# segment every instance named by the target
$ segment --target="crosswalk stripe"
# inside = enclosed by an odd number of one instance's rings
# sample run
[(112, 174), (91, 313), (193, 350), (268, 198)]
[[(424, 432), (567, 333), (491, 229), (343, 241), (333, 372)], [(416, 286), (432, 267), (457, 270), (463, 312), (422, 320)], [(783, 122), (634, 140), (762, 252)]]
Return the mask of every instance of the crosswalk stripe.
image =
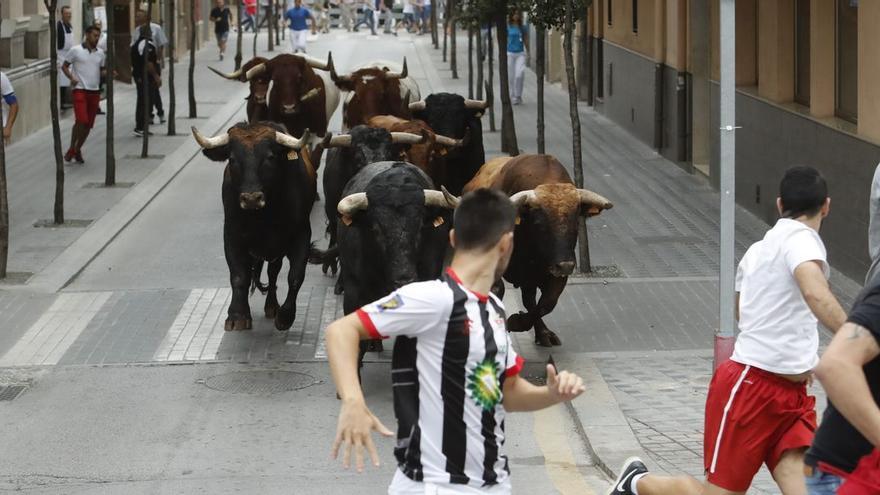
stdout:
[(181, 308), (154, 356), (153, 361), (181, 361), (212, 360), (216, 358), (224, 332), (224, 311), (228, 306), (231, 295), (231, 288), (204, 288), (193, 289)]
[(28, 330), (19, 340), (0, 360), (0, 366), (56, 365), (111, 296), (112, 292), (86, 292), (84, 293), (61, 293), (50, 307)]

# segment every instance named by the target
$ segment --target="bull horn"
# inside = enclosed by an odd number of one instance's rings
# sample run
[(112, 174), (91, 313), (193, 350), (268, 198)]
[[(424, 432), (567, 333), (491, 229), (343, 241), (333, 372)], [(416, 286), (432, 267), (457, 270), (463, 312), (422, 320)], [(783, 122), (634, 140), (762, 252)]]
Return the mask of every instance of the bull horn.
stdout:
[(194, 125), (191, 129), (193, 135), (198, 144), (204, 149), (213, 149), (228, 144), (229, 138), (228, 134), (225, 133), (221, 135), (212, 137), (204, 137)]
[(524, 191), (521, 191), (517, 193), (510, 197), (511, 202), (518, 208), (519, 208), (525, 205), (533, 205), (537, 203), (537, 196), (534, 190), (528, 190)]
[(362, 192), (351, 194), (345, 197), (338, 203), (337, 208), (339, 214), (345, 217), (351, 217), (356, 212), (367, 209), (368, 205), (368, 201), (366, 193)]
[(386, 79), (404, 79), (408, 77), (408, 71), (407, 60), (404, 56), (402, 72), (396, 73), (398, 72), (387, 71), (385, 75)]
[(311, 68), (316, 69), (328, 71), (331, 66), (332, 60), (328, 58), (326, 62), (316, 58), (303, 54), (298, 53), (293, 55), (305, 61)]
[(248, 81), (254, 78), (267, 71), (267, 67), (265, 63), (260, 63), (247, 71), (245, 76)]
[(609, 209), (613, 208), (613, 204), (606, 198), (592, 191), (584, 189), (577, 189), (581, 203), (588, 206), (595, 206), (602, 209)]
[(480, 110), (485, 110), (489, 108), (491, 104), (489, 100), (481, 100), (465, 99), (465, 106), (467, 109)]
[(425, 200), (425, 205), (431, 207), (437, 207), (451, 209), (455, 209), (458, 205), (459, 199), (444, 189), (443, 191), (429, 190), (428, 189), (424, 190)]
[(230, 73), (225, 73), (213, 67), (209, 66), (208, 68), (213, 72), (218, 75), (226, 79), (233, 80), (238, 80), (242, 74), (242, 70), (240, 69)]
[(322, 88), (313, 88), (302, 96), (300, 99), (300, 103), (307, 101), (320, 95)]
[(404, 144), (415, 145), (424, 143), (425, 139), (424, 135), (419, 135), (411, 133), (403, 132), (391, 132), (392, 142), (395, 144)]
[(347, 82), (352, 80), (352, 76), (350, 74), (340, 75), (336, 72), (335, 66), (331, 64), (329, 68), (331, 79), (336, 83), (342, 81)]
[(456, 139), (441, 135), (437, 134), (435, 136), (435, 142), (443, 146), (453, 148), (462, 146), (464, 142), (464, 139)]
[(277, 143), (289, 148), (296, 150), (301, 149), (308, 141), (310, 137), (310, 133), (308, 129), (306, 129), (301, 138), (298, 139), (286, 133), (278, 131), (275, 132), (275, 139)]
[(426, 108), (426, 103), (423, 99), (419, 101), (410, 103), (408, 106), (410, 111), (424, 111)]
[(343, 147), (350, 147), (352, 144), (352, 138), (350, 134), (345, 134), (333, 136), (330, 132), (325, 137), (323, 143), (324, 148)]

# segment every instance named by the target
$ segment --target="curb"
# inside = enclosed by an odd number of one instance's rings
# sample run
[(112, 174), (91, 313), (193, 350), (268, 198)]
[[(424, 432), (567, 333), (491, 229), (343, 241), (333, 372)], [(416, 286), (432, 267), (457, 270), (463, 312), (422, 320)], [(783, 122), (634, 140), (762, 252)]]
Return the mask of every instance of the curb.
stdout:
[(557, 362), (560, 369), (565, 369), (583, 377), (586, 387), (586, 392), (567, 405), (582, 438), (600, 469), (613, 479), (618, 475), (617, 471), (628, 458), (635, 456), (648, 460), (647, 455), (636, 438), (626, 418), (592, 358), (572, 359), (578, 355), (560, 356)]
[[(185, 166), (197, 156), (201, 149), (192, 139), (188, 139), (165, 158), (162, 163), (96, 221), (76, 240), (24, 285), (18, 288), (43, 293), (54, 293), (64, 288), (103, 251), (106, 246), (169, 184)], [(230, 100), (202, 125), (202, 131), (206, 134), (215, 134), (228, 124), (245, 105), (244, 97), (247, 93), (247, 87), (229, 96)], [(188, 128), (183, 134), (189, 134)]]

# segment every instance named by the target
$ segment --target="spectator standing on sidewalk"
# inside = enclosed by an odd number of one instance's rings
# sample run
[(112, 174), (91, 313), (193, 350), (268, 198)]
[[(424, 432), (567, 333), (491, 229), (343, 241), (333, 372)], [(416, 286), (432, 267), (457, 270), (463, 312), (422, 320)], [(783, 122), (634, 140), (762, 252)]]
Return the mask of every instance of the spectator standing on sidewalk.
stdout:
[(415, 11), (414, 0), (403, 0), (403, 22), (396, 25), (395, 30), (399, 30), (401, 27), (405, 27), (408, 33), (412, 33), (416, 25), (415, 20)]
[(515, 12), (510, 16), (507, 28), (508, 32), (507, 57), (508, 57), (508, 74), (512, 104), (517, 105), (522, 103), (523, 88), (528, 48), (528, 39), (525, 28), (522, 21), (522, 16), (520, 12)]
[(290, 8), (285, 14), (285, 19), (287, 20), (290, 31), (289, 41), (291, 53), (306, 52), (308, 33), (310, 24), (312, 34), (316, 33), (315, 21), (309, 10), (302, 6), (302, 0), (295, 0), (294, 7)]
[(833, 332), (845, 323), (846, 314), (830, 290), (827, 280), (829, 269), (824, 245), (818, 232), (830, 209), (826, 181), (816, 170), (808, 167), (795, 167), (787, 170), (781, 182), (777, 208), (781, 217), (762, 239), (750, 247), (739, 264), (736, 277), (737, 311), (740, 330), (731, 359), (719, 366), (710, 382), (705, 411), (704, 450), (705, 485), (690, 477), (668, 477), (650, 474), (639, 459), (627, 460), (609, 494), (665, 495), (732, 494), (745, 493), (762, 464), (766, 463), (782, 493), (801, 494), (807, 492), (804, 477), (804, 453), (812, 442), (816, 426), (815, 398), (807, 395), (806, 386), (819, 360), (817, 320)]
[(348, 468), (353, 450), (357, 471), (363, 471), (365, 447), (374, 465), (379, 466), (379, 458), (371, 438), (373, 430), (388, 437), (393, 435), (367, 407), (358, 377), (359, 339), (396, 337), (391, 371), (395, 415), (398, 423), (397, 444), (394, 451), (398, 467), (387, 493), (391, 495), (420, 494), (510, 493), (511, 483), (507, 457), (503, 454), (505, 413), (536, 411), (573, 399), (585, 391), (581, 378), (569, 372), (556, 373), (554, 366), (547, 365), (547, 385), (538, 387), (519, 376), (524, 361), (514, 349), (505, 324), (502, 301), (489, 291), (502, 275), (512, 255), (516, 210), (507, 196), (494, 190), (480, 189), (464, 196), (455, 213), (450, 239), (456, 250), (450, 267), (439, 280), (411, 283), (331, 324), (325, 332), (331, 370), (341, 402), (337, 431), (332, 454), (335, 459), (341, 446), (344, 466)]
[[(135, 15), (136, 28), (132, 33), (132, 38), (131, 47), (141, 38), (143, 25), (149, 22), (152, 43), (156, 51), (156, 55), (158, 62), (155, 69), (161, 73), (161, 68), (164, 61), (164, 48), (168, 43), (167, 37), (160, 25), (151, 21), (145, 10), (139, 9)], [(160, 91), (158, 86), (151, 87), (150, 102), (159, 118), (160, 123), (165, 123), (165, 115)]]
[(0, 94), (6, 107), (4, 109), (0, 103), (0, 113), (2, 113), (2, 125), (3, 129), (2, 133), (3, 139), (7, 142), (10, 140), (14, 124), (18, 113), (19, 107), (13, 86), (5, 73), (0, 72)]
[(383, 19), (384, 25), (383, 34), (390, 34), (397, 35), (396, 31), (392, 31), (392, 26), (394, 22), (393, 15), (394, 0), (379, 0), (379, 4), (383, 14)]
[(350, 32), (352, 29), (356, 13), (356, 0), (340, 0), (339, 4), (341, 23), (346, 30)]
[(100, 29), (94, 26), (86, 28), (85, 40), (82, 44), (72, 47), (67, 54), (62, 69), (66, 77), (70, 80), (75, 117), (69, 148), (64, 157), (65, 161), (69, 162), (74, 159), (79, 163), (84, 163), (81, 149), (89, 134), (94, 124), (100, 100), (100, 82), (101, 76), (104, 71), (105, 57), (103, 50), (99, 49), (97, 45), (100, 35)]
[(354, 32), (358, 32), (360, 25), (367, 25), (370, 27), (372, 36), (376, 36), (375, 15), (375, 7), (374, 0), (364, 0), (361, 2), (362, 12), (361, 17), (351, 30)]
[[(57, 42), (57, 61), (59, 69), (61, 69), (69, 51), (75, 44), (73, 34), (73, 28), (71, 24), (72, 12), (70, 6), (63, 6), (61, 9), (61, 19), (56, 22)], [(70, 108), (72, 99), (70, 81), (64, 73), (63, 70), (59, 70), (58, 77), (58, 83), (60, 90), (61, 97), (60, 108)]]
[(139, 136), (143, 136), (145, 119), (148, 118), (152, 121), (152, 115), (145, 115), (143, 98), (145, 89), (150, 92), (151, 101), (154, 94), (158, 93), (161, 86), (161, 76), (158, 59), (158, 50), (152, 40), (148, 38), (146, 32), (143, 32), (139, 40), (132, 46), (130, 55), (132, 66), (132, 74), (136, 84), (137, 92), (134, 133)]
[(214, 23), (215, 36), (217, 41), (219, 53), (219, 60), (223, 61), (225, 52), (230, 29), (232, 14), (230, 10), (225, 4), (224, 0), (215, 0), (215, 6), (210, 13), (210, 21)]

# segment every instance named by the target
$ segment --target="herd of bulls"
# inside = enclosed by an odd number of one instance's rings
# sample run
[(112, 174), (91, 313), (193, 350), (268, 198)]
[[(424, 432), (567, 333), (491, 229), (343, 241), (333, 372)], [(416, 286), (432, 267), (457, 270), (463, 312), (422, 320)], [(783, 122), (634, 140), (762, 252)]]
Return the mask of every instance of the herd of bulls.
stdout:
[[(264, 310), (278, 330), (288, 330), (295, 319), (296, 299), (309, 261), (322, 264), (325, 273), (338, 271), (336, 293), (344, 293), (344, 310), (347, 314), (407, 283), (438, 278), (447, 257), (448, 235), (459, 196), (475, 188), (488, 187), (504, 191), (519, 208), (514, 253), (504, 279), (521, 289), (525, 311), (508, 317), (510, 331), (535, 330), (535, 343), (544, 346), (560, 345), (560, 340), (541, 319), (554, 308), (575, 266), (574, 252), (579, 217), (596, 215), (613, 204), (594, 192), (576, 188), (562, 164), (552, 156), (538, 155), (496, 158), (486, 162), (480, 118), (490, 104), (449, 93), (431, 94), (422, 100), (417, 83), (409, 77), (405, 59), (402, 66), (380, 61), (367, 64), (348, 74), (337, 74), (331, 56), (325, 61), (302, 55), (282, 54), (268, 60), (257, 56), (231, 75), (211, 69), (225, 78), (250, 84), (246, 123), (239, 123), (220, 136), (206, 137), (193, 128), (194, 135), (208, 159), (226, 162), (222, 190), (224, 213), (224, 248), (231, 279), (232, 295), (225, 330), (248, 330), (253, 324), (247, 295), (256, 288), (267, 294)], [(324, 150), (328, 151), (322, 178), (330, 242), (326, 252), (313, 249), (309, 216), (317, 195), (317, 172)], [(288, 295), (280, 306), (275, 292), (284, 257), (289, 259)], [(326, 128), (343, 95), (343, 134), (332, 135)], [(260, 282), (264, 263), (268, 265), (268, 286)]]

